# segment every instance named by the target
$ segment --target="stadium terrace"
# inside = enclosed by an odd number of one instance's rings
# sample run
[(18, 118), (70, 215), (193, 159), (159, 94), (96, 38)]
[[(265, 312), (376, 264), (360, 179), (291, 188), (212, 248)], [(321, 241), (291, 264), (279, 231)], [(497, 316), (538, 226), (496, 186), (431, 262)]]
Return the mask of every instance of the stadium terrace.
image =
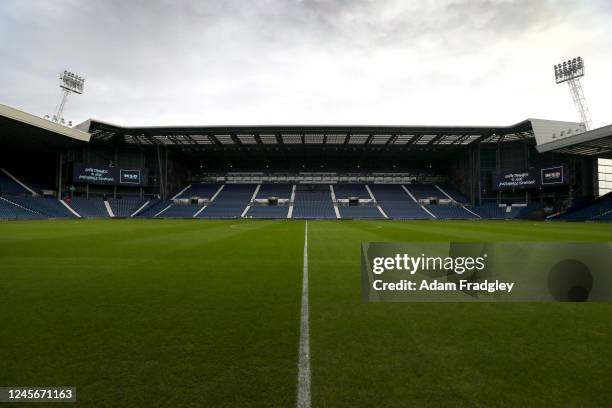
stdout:
[(535, 119), (528, 119), (506, 127), (462, 126), (225, 126), (123, 127), (91, 119), (72, 128), (60, 125), (0, 104), (0, 219), (95, 218), (284, 219), (558, 219), (612, 221), (612, 198), (609, 194), (599, 197), (597, 159), (612, 157), (612, 125), (589, 131), (580, 123)]

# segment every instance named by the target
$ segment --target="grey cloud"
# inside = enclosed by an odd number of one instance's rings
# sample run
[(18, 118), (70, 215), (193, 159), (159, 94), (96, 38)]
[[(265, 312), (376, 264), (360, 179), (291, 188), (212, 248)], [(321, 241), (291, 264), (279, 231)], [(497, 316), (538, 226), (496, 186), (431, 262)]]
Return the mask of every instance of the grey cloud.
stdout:
[[(359, 116), (370, 107), (372, 98), (390, 102), (400, 93), (410, 92), (424, 100), (426, 91), (441, 92), (449, 86), (482, 87), (513, 64), (501, 50), (500, 43), (517, 55), (528, 50), (533, 34), (552, 30), (577, 16), (594, 21), (587, 31), (611, 34), (601, 15), (612, 16), (606, 0), (583, 3), (571, 0), (425, 0), (420, 2), (357, 0), (252, 0), (203, 1), (155, 0), (28, 0), (5, 0), (0, 3), (0, 103), (8, 103), (38, 114), (50, 113), (59, 94), (52, 77), (66, 67), (87, 76), (87, 93), (67, 106), (71, 116), (83, 119), (93, 116), (113, 121), (154, 124), (158, 121), (199, 123), (206, 121), (272, 119), (277, 122), (303, 117), (302, 123), (332, 117), (334, 112), (340, 117)], [(592, 46), (593, 53), (603, 54), (607, 48), (600, 43)], [(478, 63), (478, 70), (466, 76), (465, 67)], [(388, 65), (402, 64), (402, 70)]]

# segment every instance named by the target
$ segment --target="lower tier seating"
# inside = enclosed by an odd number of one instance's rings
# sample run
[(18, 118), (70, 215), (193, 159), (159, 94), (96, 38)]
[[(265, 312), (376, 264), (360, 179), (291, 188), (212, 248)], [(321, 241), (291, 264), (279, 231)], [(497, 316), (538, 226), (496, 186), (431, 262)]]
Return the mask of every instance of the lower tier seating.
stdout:
[(486, 219), (512, 219), (516, 217), (520, 211), (520, 207), (512, 207), (510, 211), (504, 206), (500, 207), (497, 203), (484, 203), (480, 206), (474, 206), (469, 208), (483, 218)]
[(296, 189), (292, 218), (303, 219), (333, 219), (337, 218), (334, 209), (334, 205), (331, 196), (329, 185), (298, 185)]
[(149, 201), (149, 203), (134, 217), (141, 218), (151, 218), (161, 211), (173, 203), (170, 201), (165, 201), (158, 199), (153, 199)]
[[(209, 195), (213, 200), (206, 205), (196, 204), (182, 204), (150, 198), (129, 197), (109, 198), (107, 203), (99, 196), (90, 198), (78, 197), (65, 200), (68, 205), (84, 218), (109, 218), (106, 203), (116, 217), (130, 217), (138, 210), (137, 218), (197, 218), (220, 219), (246, 218), (287, 219), (292, 204), (291, 219), (384, 219), (385, 215), (390, 219), (504, 219), (527, 218), (532, 211), (544, 208), (544, 203), (532, 203), (526, 206), (500, 206), (494, 202), (485, 203), (479, 206), (461, 205), (456, 202), (440, 204), (418, 204), (405, 189), (414, 190), (421, 197), (434, 195), (462, 199), (459, 192), (445, 185), (441, 185), (442, 191), (433, 185), (369, 184), (372, 196), (364, 184), (333, 184), (338, 202), (334, 204), (330, 184), (260, 184), (255, 198), (263, 201), (253, 200), (258, 184), (235, 184), (199, 183), (190, 188), (191, 194)], [(58, 200), (23, 193), (3, 196), (1, 219), (74, 218), (74, 214)], [(582, 203), (557, 218), (568, 220), (599, 220), (604, 221), (612, 219), (612, 193), (586, 204)], [(345, 200), (349, 197), (358, 197), (362, 199), (358, 206), (349, 206)], [(267, 197), (279, 197), (279, 205), (267, 205)], [(289, 201), (295, 188), (294, 203)]]
[(94, 198), (74, 197), (74, 198), (65, 200), (81, 217), (86, 218), (108, 218), (109, 216), (108, 212), (106, 209), (103, 198)]
[(190, 218), (194, 216), (194, 214), (202, 208), (202, 206), (195, 204), (174, 204), (157, 217), (166, 218)]
[(266, 205), (254, 205), (256, 206), (251, 206), (245, 216), (247, 218), (260, 218), (264, 219), (275, 218), (287, 218), (289, 206), (281, 205), (272, 206)]
[(3, 199), (0, 199), (0, 219), (4, 220), (21, 219), (41, 219), (48, 218), (43, 215), (28, 210), (20, 207), (14, 204)]
[(17, 204), (40, 214), (48, 218), (73, 218), (76, 216), (66, 208), (58, 199), (54, 198), (35, 197), (30, 195), (22, 195), (20, 196), (6, 196), (7, 199)]
[(460, 206), (456, 205), (427, 205), (425, 208), (435, 215), (439, 219), (475, 219), (479, 217), (471, 213), (464, 208)]
[(108, 202), (113, 212), (116, 217), (129, 217), (144, 204), (149, 200), (145, 199), (142, 199), (138, 197), (124, 197), (119, 199), (109, 198)]
[(226, 184), (214, 201), (210, 202), (202, 212), (198, 216), (198, 218), (240, 218), (250, 201), (254, 193), (257, 186), (254, 184)]
[(359, 205), (355, 206), (339, 206), (338, 208), (342, 219), (384, 219), (384, 217), (376, 206), (372, 205)]
[(378, 203), (383, 209), (389, 218), (396, 219), (429, 219), (434, 218), (429, 214), (404, 191), (401, 185), (370, 185), (371, 190)]
[(575, 209), (571, 209), (557, 218), (567, 220), (585, 221), (586, 220), (599, 220), (603, 221), (610, 220), (612, 209), (612, 193), (609, 193), (587, 204)]

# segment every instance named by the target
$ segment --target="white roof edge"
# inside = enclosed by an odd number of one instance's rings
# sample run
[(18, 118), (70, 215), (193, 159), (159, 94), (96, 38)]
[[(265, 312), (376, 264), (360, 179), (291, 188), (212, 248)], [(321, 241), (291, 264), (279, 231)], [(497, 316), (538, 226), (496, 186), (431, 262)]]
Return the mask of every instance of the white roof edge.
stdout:
[(577, 144), (591, 141), (606, 137), (612, 136), (612, 124), (570, 136), (564, 137), (566, 138), (551, 141), (535, 146), (539, 153), (543, 153), (574, 145)]
[(509, 125), (460, 125), (462, 124), (431, 126), (433, 125), (413, 124), (304, 124), (296, 123), (290, 124), (286, 123), (282, 124), (277, 123), (257, 124), (245, 124), (233, 125), (229, 124), (185, 125), (147, 125), (141, 126), (127, 125), (122, 125), (92, 118), (91, 118), (73, 127), (81, 129), (88, 129), (93, 122), (125, 130), (153, 129), (190, 128), (196, 129), (205, 128), (262, 128), (269, 127), (280, 128), (284, 127), (307, 128), (323, 128), (327, 127), (332, 128), (409, 128), (438, 128), (442, 129), (465, 128), (472, 128), (477, 130), (484, 129), (511, 129), (524, 123), (533, 120), (528, 118)]
[(584, 124), (578, 122), (540, 119), (530, 118), (529, 121), (531, 125), (537, 145), (541, 145), (550, 142), (559, 138), (564, 138), (572, 135), (584, 133), (585, 131)]
[(50, 131), (61, 135), (67, 137), (82, 141), (89, 142), (91, 137), (89, 133), (73, 128), (66, 127), (37, 116), (24, 112), (6, 105), (0, 104), (0, 116), (6, 117), (29, 125)]

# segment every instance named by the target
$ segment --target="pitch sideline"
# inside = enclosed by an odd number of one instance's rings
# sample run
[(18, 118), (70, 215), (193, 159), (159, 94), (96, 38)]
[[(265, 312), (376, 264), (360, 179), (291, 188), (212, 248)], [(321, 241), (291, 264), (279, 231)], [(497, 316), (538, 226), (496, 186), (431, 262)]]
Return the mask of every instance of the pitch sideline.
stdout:
[(308, 282), (308, 225), (306, 220), (305, 229), (304, 247), (303, 270), (302, 295), (301, 304), (301, 312), (300, 335), (299, 347), (297, 405), (298, 408), (311, 408), (311, 394), (310, 390), (311, 386), (310, 354), (309, 333), (309, 305)]

